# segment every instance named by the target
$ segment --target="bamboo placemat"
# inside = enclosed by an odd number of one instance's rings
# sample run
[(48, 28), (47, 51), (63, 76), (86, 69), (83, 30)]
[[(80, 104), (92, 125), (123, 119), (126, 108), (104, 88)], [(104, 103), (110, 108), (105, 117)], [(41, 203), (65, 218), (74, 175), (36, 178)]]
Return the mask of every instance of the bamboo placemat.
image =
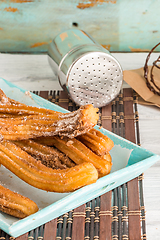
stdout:
[[(138, 177), (126, 183), (79, 207), (27, 233), (15, 239), (17, 240), (99, 240), (135, 240), (146, 239), (145, 211), (143, 195), (143, 174)], [(124, 89), (114, 101), (108, 105), (100, 109), (100, 118), (98, 124), (111, 131), (139, 145), (140, 143), (138, 119), (137, 100), (136, 94), (130, 89)], [(63, 91), (41, 91), (39, 92), (34, 92), (42, 97), (63, 107), (71, 111), (75, 110), (78, 108), (67, 96)], [(0, 240), (12, 240), (14, 239), (1, 230), (0, 231)]]

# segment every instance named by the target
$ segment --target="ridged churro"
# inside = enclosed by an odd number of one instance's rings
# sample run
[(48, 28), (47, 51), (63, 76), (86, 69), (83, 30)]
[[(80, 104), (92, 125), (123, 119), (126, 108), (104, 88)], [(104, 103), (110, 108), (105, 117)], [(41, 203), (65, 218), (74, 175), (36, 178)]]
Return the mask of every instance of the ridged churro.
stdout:
[(0, 116), (4, 117), (8, 116), (9, 117), (16, 117), (29, 115), (46, 114), (53, 114), (58, 117), (58, 115), (62, 114), (63, 113), (57, 112), (52, 110), (39, 107), (29, 106), (25, 104), (18, 101), (12, 99), (6, 96), (6, 95), (0, 88)]
[(24, 140), (22, 141), (14, 141), (14, 144), (18, 145), (18, 146), (37, 160), (42, 162), (45, 166), (56, 169), (60, 169), (69, 168), (75, 166), (75, 163), (69, 158), (64, 154), (57, 149), (56, 149), (52, 147), (48, 147), (39, 143), (34, 142), (36, 141), (30, 140)]
[(70, 168), (64, 169), (52, 169), (45, 166), (39, 161), (38, 161), (31, 156), (20, 148), (20, 147), (13, 143), (4, 139), (0, 144), (0, 164), (4, 165), (8, 169), (16, 175), (21, 179), (34, 187), (48, 191), (61, 192), (70, 192), (81, 187), (92, 183), (96, 181), (98, 177), (98, 173), (95, 167), (91, 163), (83, 162), (83, 163)]
[(111, 157), (109, 153), (107, 153), (106, 152), (105, 157), (97, 155), (82, 143), (75, 138), (71, 139), (67, 138), (61, 138), (57, 136), (53, 137), (47, 138), (40, 138), (35, 140), (43, 144), (55, 146), (57, 148), (62, 152), (64, 153), (77, 164), (80, 164), (84, 162), (89, 162), (93, 164), (98, 171), (99, 175), (99, 177), (109, 174), (112, 166)]
[(107, 153), (113, 148), (114, 144), (112, 140), (108, 137), (99, 131), (93, 128), (88, 132), (82, 135), (78, 136), (78, 140), (79, 140), (92, 150), (92, 151), (96, 153), (96, 154), (101, 156), (106, 154)]
[(36, 203), (28, 198), (21, 195), (12, 191), (7, 188), (6, 188), (1, 185), (0, 186), (0, 211), (19, 218), (24, 218), (38, 211), (38, 207)]
[(15, 118), (8, 119), (4, 118), (0, 120), (0, 133), (3, 139), (14, 140), (21, 140), (39, 137), (42, 136), (55, 136), (53, 135), (66, 136), (72, 138), (88, 131), (95, 126), (98, 120), (99, 116), (97, 112), (98, 110), (91, 105), (81, 106), (77, 111), (61, 114), (59, 114), (57, 120), (55, 120), (55, 114), (48, 114), (32, 115)]

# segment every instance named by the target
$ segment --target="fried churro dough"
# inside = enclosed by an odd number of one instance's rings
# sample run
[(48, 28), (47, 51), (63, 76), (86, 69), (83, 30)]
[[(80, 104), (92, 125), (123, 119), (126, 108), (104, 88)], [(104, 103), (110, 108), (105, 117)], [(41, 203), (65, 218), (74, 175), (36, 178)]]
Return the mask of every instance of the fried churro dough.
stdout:
[(43, 144), (48, 145), (48, 144), (54, 146), (64, 153), (77, 164), (80, 164), (84, 162), (89, 162), (93, 164), (98, 171), (99, 177), (101, 177), (110, 173), (112, 165), (110, 153), (105, 154), (105, 157), (102, 157), (97, 155), (93, 152), (81, 142), (74, 138), (70, 140), (69, 138), (61, 138), (57, 136), (54, 137), (46, 138), (41, 138), (34, 140)]
[(44, 136), (55, 136), (53, 135), (66, 136), (72, 138), (81, 134), (83, 134), (88, 131), (95, 126), (97, 122), (99, 117), (98, 113), (98, 109), (89, 104), (90, 105), (81, 106), (77, 111), (67, 113), (59, 114), (58, 119), (59, 120), (55, 120), (54, 114), (50, 114), (48, 115), (44, 114), (36, 115), (32, 115), (9, 119), (9, 120), (5, 118), (0, 121), (0, 133), (3, 139), (14, 140), (21, 140), (39, 137)]
[(12, 142), (6, 140), (2, 140), (0, 144), (0, 164), (4, 165), (8, 169), (16, 175), (21, 179), (34, 187), (48, 191), (61, 192), (70, 192), (81, 187), (92, 183), (96, 181), (98, 177), (98, 173), (95, 167), (91, 163), (83, 162), (83, 163), (70, 168), (64, 169), (52, 169), (45, 166), (39, 161), (38, 161), (24, 151), (18, 146)]
[(27, 105), (14, 100), (6, 96), (4, 92), (0, 89), (0, 117), (8, 117), (6, 116), (13, 118), (11, 117), (16, 117), (29, 115), (46, 114), (54, 114), (58, 119), (58, 116), (62, 113), (51, 110), (39, 107), (29, 106)]
[(38, 211), (38, 207), (36, 203), (28, 198), (21, 195), (12, 191), (7, 188), (6, 188), (1, 185), (0, 186), (0, 211), (19, 218), (24, 218)]
[(112, 149), (114, 145), (113, 141), (108, 137), (99, 131), (93, 128), (88, 132), (82, 135), (78, 136), (78, 140), (79, 140), (92, 150), (96, 154), (101, 156), (104, 155)]
[(56, 169), (62, 169), (71, 167), (75, 166), (75, 163), (64, 154), (57, 149), (45, 146), (32, 140), (25, 140), (21, 141), (14, 141), (14, 144), (18, 145), (20, 147), (29, 154), (37, 160), (40, 160), (45, 166)]
[(99, 117), (98, 113), (98, 109), (93, 107), (91, 104), (80, 107), (77, 111), (67, 113), (63, 113), (47, 109), (29, 106), (19, 102), (11, 99), (6, 96), (2, 90), (0, 90), (0, 132), (1, 138), (11, 140), (21, 140), (33, 138), (43, 136), (52, 136), (57, 135), (70, 137), (74, 137), (84, 133), (89, 130), (96, 125)]

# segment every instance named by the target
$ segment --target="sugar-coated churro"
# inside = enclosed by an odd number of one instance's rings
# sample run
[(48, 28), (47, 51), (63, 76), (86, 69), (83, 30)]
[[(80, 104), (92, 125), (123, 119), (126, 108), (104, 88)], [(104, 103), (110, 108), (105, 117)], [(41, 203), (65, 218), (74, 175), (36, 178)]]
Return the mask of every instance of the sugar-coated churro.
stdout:
[(41, 161), (45, 166), (50, 167), (56, 169), (61, 169), (75, 166), (75, 163), (69, 158), (64, 154), (57, 149), (56, 149), (52, 147), (48, 147), (39, 143), (34, 142), (36, 141), (30, 140), (25, 140), (21, 141), (14, 141), (14, 144), (18, 145), (20, 147), (29, 154), (37, 160)]
[(0, 211), (19, 218), (24, 218), (38, 211), (38, 207), (36, 203), (28, 198), (21, 195), (12, 191), (7, 188), (6, 188), (1, 185), (0, 186)]
[(16, 117), (29, 115), (46, 114), (53, 114), (57, 116), (57, 118), (59, 114), (61, 114), (62, 113), (58, 112), (52, 110), (39, 107), (29, 106), (20, 102), (14, 100), (6, 96), (4, 92), (0, 89), (0, 117), (7, 116), (13, 118), (11, 117)]
[(47, 109), (29, 106), (19, 102), (11, 99), (7, 97), (0, 88), (0, 132), (1, 138), (11, 140), (21, 140), (43, 136), (53, 136), (55, 135), (71, 137), (71, 138), (77, 136), (86, 132), (96, 125), (99, 117), (98, 113), (98, 109), (93, 107), (93, 105), (89, 104), (81, 107), (77, 110), (73, 112), (63, 113)]
[(72, 191), (81, 187), (92, 183), (96, 181), (98, 177), (98, 173), (96, 169), (93, 164), (84, 162), (84, 163), (75, 166), (70, 168), (64, 169), (52, 169), (45, 166), (39, 161), (38, 161), (32, 157), (18, 146), (10, 141), (5, 140), (0, 142), (0, 164), (4, 165), (8, 169), (24, 181), (33, 186), (47, 191), (62, 192), (68, 192)]
[(48, 144), (54, 146), (64, 153), (77, 164), (80, 164), (84, 162), (89, 162), (93, 164), (98, 171), (99, 175), (99, 177), (109, 174), (112, 166), (111, 157), (109, 153), (108, 152), (105, 156), (105, 158), (97, 155), (93, 152), (87, 147), (82, 143), (75, 138), (74, 137), (71, 141), (69, 138), (61, 138), (57, 136), (53, 137), (47, 138), (40, 138), (35, 140), (47, 145)]
[(88, 131), (95, 126), (98, 120), (99, 116), (96, 109), (91, 105), (81, 106), (78, 110), (69, 113), (59, 114), (58, 117), (53, 114), (48, 114), (32, 115), (15, 118), (8, 119), (4, 118), (0, 121), (0, 132), (1, 136), (5, 139), (12, 140), (21, 140), (43, 136), (55, 136), (53, 135), (66, 136), (72, 138)]
[(94, 152), (98, 155), (103, 155), (110, 151), (113, 147), (114, 145), (113, 141), (108, 137), (99, 131), (93, 128), (88, 132), (82, 135), (78, 136), (78, 140), (80, 140), (82, 142)]

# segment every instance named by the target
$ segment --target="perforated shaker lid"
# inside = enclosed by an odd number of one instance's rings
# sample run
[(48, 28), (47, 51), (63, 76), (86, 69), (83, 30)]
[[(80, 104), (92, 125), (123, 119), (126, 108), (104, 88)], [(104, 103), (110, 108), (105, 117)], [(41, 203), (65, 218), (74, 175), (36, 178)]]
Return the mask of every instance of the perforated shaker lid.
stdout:
[(121, 67), (117, 60), (109, 54), (101, 52), (90, 52), (82, 56), (73, 63), (69, 69), (67, 76), (66, 87), (71, 98), (75, 103), (79, 105), (92, 104), (96, 107), (101, 107), (106, 105), (114, 99), (118, 95), (120, 91), (122, 86), (123, 76)]

